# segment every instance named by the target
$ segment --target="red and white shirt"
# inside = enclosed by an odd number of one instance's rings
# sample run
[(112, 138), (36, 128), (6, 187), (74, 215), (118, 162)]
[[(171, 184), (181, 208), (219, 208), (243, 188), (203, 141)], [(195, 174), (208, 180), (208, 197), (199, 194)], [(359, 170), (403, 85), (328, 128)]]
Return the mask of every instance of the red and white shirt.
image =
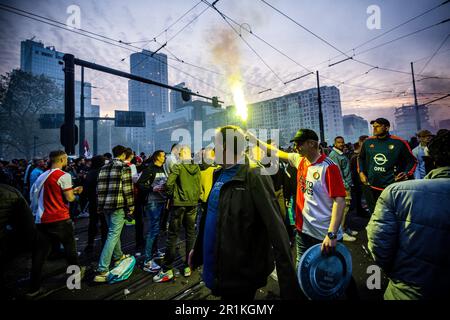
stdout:
[[(296, 206), (296, 227), (298, 231), (304, 233), (317, 239), (322, 240), (326, 237), (331, 220), (333, 202), (333, 198), (346, 196), (346, 192), (341, 174), (338, 166), (330, 159), (325, 155), (321, 155), (319, 159), (311, 165), (306, 158), (296, 153), (289, 153), (288, 162), (297, 169), (297, 181), (298, 185), (297, 189)], [(339, 239), (343, 237), (342, 230), (340, 227), (336, 237)]]
[(35, 223), (51, 223), (70, 219), (69, 211), (69, 207), (64, 197), (63, 192), (72, 189), (72, 178), (70, 174), (58, 169), (53, 169), (47, 171), (40, 176), (36, 182), (37, 185), (44, 184), (39, 193), (38, 207), (35, 213)]

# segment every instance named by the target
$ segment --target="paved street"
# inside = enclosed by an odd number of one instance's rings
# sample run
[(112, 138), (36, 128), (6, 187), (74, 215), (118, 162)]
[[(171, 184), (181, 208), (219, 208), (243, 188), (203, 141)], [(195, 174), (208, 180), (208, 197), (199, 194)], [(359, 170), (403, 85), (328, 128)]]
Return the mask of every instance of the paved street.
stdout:
[[(142, 251), (136, 251), (134, 239), (134, 226), (125, 226), (122, 236), (122, 244), (124, 252), (132, 254), (137, 258), (137, 264), (130, 278), (123, 282), (115, 284), (97, 284), (92, 282), (93, 274), (100, 251), (99, 245), (100, 239), (96, 239), (96, 246), (94, 251), (88, 255), (82, 251), (86, 245), (88, 218), (83, 218), (76, 221), (76, 234), (81, 263), (88, 268), (80, 290), (70, 290), (66, 288), (65, 260), (61, 258), (52, 259), (47, 262), (44, 269), (44, 285), (46, 292), (36, 299), (57, 300), (121, 300), (125, 299), (134, 300), (213, 300), (217, 299), (202, 283), (199, 269), (194, 271), (191, 277), (187, 278), (180, 274), (177, 268), (173, 282), (165, 283), (155, 283), (151, 280), (153, 275), (143, 271), (141, 267), (143, 260)], [(355, 242), (345, 244), (351, 252), (353, 263), (353, 275), (357, 285), (360, 300), (380, 300), (387, 284), (386, 277), (382, 277), (381, 290), (368, 290), (366, 283), (368, 276), (367, 267), (373, 264), (371, 259), (367, 252), (367, 240), (364, 228), (368, 219), (356, 217), (350, 213), (350, 226), (360, 232)], [(30, 254), (23, 253), (11, 263), (7, 275), (10, 290), (9, 295), (11, 299), (22, 299), (28, 284), (28, 271), (31, 265)], [(266, 300), (279, 299), (279, 290), (277, 282), (269, 276), (267, 286), (257, 291), (256, 300)], [(184, 241), (180, 240), (178, 244), (181, 253), (184, 253)], [(181, 268), (181, 257), (179, 255), (176, 266)], [(162, 248), (165, 242), (163, 237), (160, 243)]]

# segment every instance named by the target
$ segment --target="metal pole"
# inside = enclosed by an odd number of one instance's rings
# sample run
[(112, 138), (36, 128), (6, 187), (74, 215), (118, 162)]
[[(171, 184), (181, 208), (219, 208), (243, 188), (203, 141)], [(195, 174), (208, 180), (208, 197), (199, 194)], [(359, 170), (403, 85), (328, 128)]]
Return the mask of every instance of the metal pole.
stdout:
[(98, 149), (98, 120), (93, 120), (93, 155), (97, 155)]
[(417, 99), (417, 95), (415, 81), (414, 70), (413, 66), (413, 62), (411, 62), (411, 69), (413, 85), (414, 95), (415, 104), (416, 122), (417, 131), (420, 131), (421, 129), (421, 123), (420, 119), (418, 103)]
[(110, 122), (109, 129), (109, 148), (108, 152), (111, 152), (112, 148), (111, 143), (111, 128), (112, 126)]
[(319, 71), (316, 71), (317, 82), (318, 98), (319, 116), (319, 122), (320, 134), (320, 138), (321, 142), (325, 142), (324, 129), (323, 117), (322, 108), (321, 94), (320, 90), (319, 75)]
[(84, 149), (85, 131), (84, 104), (84, 98), (85, 100), (84, 93), (84, 68), (82, 65), (81, 70), (81, 85), (80, 92), (81, 90), (80, 97), (80, 127), (79, 156), (82, 156), (84, 153)]
[[(145, 78), (132, 74), (100, 65), (79, 59), (74, 58), (75, 64), (79, 66), (83, 66), (87, 68), (107, 73), (126, 78), (131, 80), (135, 80), (140, 82), (149, 84), (154, 85), (168, 89), (183, 93), (184, 92), (190, 94), (191, 96), (195, 96), (207, 99), (208, 100), (213, 100), (213, 98), (201, 95), (197, 93), (187, 90), (183, 88), (179, 88), (158, 82)], [(223, 101), (218, 101), (219, 103), (223, 103)]]
[(64, 102), (65, 106), (64, 123), (61, 129), (61, 142), (65, 147), (65, 152), (69, 155), (75, 155), (75, 146), (77, 137), (76, 135), (77, 131), (75, 125), (75, 75), (74, 73), (75, 69), (74, 56), (69, 54), (65, 54), (63, 58), (64, 62), (64, 69), (63, 67), (64, 75)]

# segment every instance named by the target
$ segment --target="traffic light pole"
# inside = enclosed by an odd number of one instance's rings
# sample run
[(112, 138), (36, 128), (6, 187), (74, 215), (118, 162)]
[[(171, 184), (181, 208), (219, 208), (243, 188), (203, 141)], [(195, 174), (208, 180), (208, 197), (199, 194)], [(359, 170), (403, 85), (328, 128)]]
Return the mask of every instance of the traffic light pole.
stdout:
[(79, 150), (81, 156), (83, 149), (83, 144), (85, 136), (85, 120), (89, 120), (84, 115), (84, 67), (91, 69), (144, 83), (180, 92), (186, 97), (193, 96), (204, 98), (211, 101), (215, 107), (219, 107), (219, 103), (224, 103), (216, 97), (207, 97), (191, 91), (186, 88), (179, 88), (171, 86), (142, 77), (111, 68), (75, 58), (73, 54), (65, 54), (63, 58), (64, 64), (64, 107), (64, 123), (61, 127), (60, 135), (61, 143), (65, 148), (67, 155), (75, 155), (75, 146), (78, 142), (78, 129), (75, 124), (75, 65), (82, 67), (81, 103), (80, 106), (80, 122), (81, 132)]
[(61, 128), (61, 142), (65, 148), (65, 152), (69, 155), (75, 155), (75, 146), (77, 142), (77, 130), (75, 124), (75, 69), (74, 56), (69, 54), (65, 54), (63, 58), (64, 62), (64, 90), (65, 88), (64, 99), (65, 110), (64, 117), (64, 123)]
[(316, 71), (317, 82), (318, 98), (319, 116), (319, 122), (320, 134), (320, 138), (321, 142), (325, 142), (324, 131), (323, 115), (322, 110), (322, 105), (320, 88), (319, 77), (319, 71)]
[(84, 150), (85, 130), (85, 123), (84, 110), (85, 112), (84, 103), (85, 98), (84, 95), (84, 68), (82, 65), (81, 70), (81, 85), (80, 92), (81, 90), (80, 99), (80, 119), (79, 121), (80, 127), (79, 156), (80, 156), (84, 154)]
[(98, 147), (98, 120), (93, 120), (93, 155), (97, 155)]
[(413, 62), (411, 62), (411, 69), (413, 85), (414, 95), (415, 106), (416, 120), (417, 131), (420, 131), (421, 129), (421, 124), (419, 112), (419, 108), (418, 104), (416, 88), (415, 81), (414, 70), (413, 66)]

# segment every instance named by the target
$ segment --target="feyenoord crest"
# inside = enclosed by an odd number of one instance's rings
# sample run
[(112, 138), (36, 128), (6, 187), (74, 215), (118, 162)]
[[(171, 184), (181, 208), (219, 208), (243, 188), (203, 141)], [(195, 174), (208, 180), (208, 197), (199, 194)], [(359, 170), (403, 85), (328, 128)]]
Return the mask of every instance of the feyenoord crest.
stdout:
[(313, 178), (316, 180), (317, 180), (321, 177), (320, 176), (319, 172), (314, 172), (313, 174)]
[(394, 149), (394, 145), (392, 144), (390, 145), (389, 146), (388, 148), (391, 150)]

